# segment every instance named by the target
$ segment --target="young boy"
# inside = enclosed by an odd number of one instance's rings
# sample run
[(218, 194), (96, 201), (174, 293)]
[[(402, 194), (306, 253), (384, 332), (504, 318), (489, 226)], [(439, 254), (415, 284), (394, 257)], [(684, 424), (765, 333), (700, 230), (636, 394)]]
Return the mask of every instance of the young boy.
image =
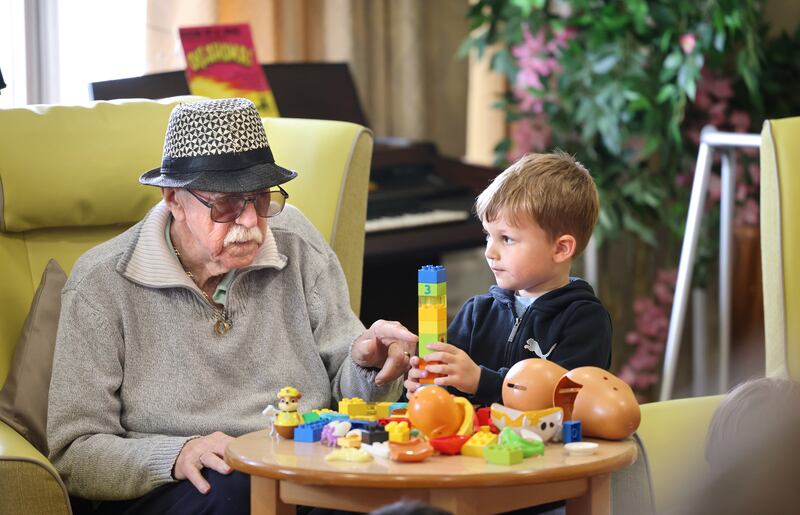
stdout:
[[(529, 358), (548, 359), (568, 369), (588, 365), (606, 368), (610, 365), (612, 327), (610, 317), (587, 282), (569, 275), (571, 263), (585, 248), (598, 218), (599, 202), (597, 190), (589, 172), (572, 157), (562, 152), (549, 154), (528, 154), (501, 173), (477, 198), (476, 210), (486, 233), (486, 258), (497, 282), (487, 294), (475, 296), (465, 303), (447, 330), (450, 343), (432, 343), (427, 346), (432, 352), (425, 360), (442, 362), (426, 367), (430, 372), (446, 375), (435, 379), (435, 384), (451, 387), (469, 396), (473, 403), (484, 405), (502, 401), (502, 382), (509, 368), (518, 361)], [(419, 379), (428, 373), (418, 368), (419, 358), (415, 356), (405, 385), (410, 394), (419, 387)]]

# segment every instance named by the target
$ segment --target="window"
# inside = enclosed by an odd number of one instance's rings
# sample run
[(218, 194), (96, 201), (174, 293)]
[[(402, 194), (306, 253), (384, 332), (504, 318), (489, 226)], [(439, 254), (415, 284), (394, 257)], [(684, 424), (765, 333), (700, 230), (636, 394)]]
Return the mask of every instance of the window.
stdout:
[(0, 0), (0, 66), (7, 88), (0, 90), (0, 109), (25, 104), (27, 96), (26, 86), (25, 45), (25, 35), (24, 0)]
[(146, 48), (145, 44), (147, 0), (85, 0), (78, 2), (71, 0), (58, 0), (59, 62), (60, 103), (78, 103), (90, 100), (90, 82), (143, 75), (146, 69)]
[(9, 107), (41, 102), (82, 103), (90, 100), (90, 82), (141, 75), (146, 71), (146, 26), (147, 0), (30, 0), (0, 0), (0, 67), (8, 87), (0, 92), (0, 107)]

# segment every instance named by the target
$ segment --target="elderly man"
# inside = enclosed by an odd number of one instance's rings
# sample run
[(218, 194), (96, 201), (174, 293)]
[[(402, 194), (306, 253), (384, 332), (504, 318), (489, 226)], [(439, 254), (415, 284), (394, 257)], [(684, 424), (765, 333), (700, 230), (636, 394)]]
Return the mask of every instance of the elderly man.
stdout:
[(260, 413), (267, 402), (276, 402), (278, 391), (287, 384), (301, 390), (303, 411), (327, 407), (344, 396), (377, 400), (397, 400), (417, 337), (396, 322), (377, 321), (366, 331), (349, 306), (344, 276), (334, 252), (300, 211), (285, 203), (289, 195), (279, 186), (297, 175), (275, 164), (256, 108), (248, 99), (225, 99), (179, 105), (172, 112), (166, 134), (162, 166), (141, 176), (141, 183), (161, 187), (163, 199), (141, 222), (119, 236), (87, 252), (79, 259), (63, 292), (49, 403), (48, 436), (52, 460), (74, 497), (115, 502), (98, 503), (101, 512), (235, 513), (249, 509), (248, 477), (232, 472), (222, 459), (226, 444), (235, 436), (266, 427)]

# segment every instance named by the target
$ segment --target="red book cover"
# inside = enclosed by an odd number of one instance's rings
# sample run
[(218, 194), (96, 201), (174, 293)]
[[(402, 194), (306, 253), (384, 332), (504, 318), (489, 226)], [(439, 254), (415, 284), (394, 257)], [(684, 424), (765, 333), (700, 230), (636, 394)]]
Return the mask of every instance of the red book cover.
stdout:
[(179, 28), (179, 32), (187, 64), (186, 73), (189, 89), (192, 94), (215, 98), (243, 97), (252, 100), (259, 110), (262, 117), (280, 115), (266, 76), (256, 58), (249, 25), (243, 24)]

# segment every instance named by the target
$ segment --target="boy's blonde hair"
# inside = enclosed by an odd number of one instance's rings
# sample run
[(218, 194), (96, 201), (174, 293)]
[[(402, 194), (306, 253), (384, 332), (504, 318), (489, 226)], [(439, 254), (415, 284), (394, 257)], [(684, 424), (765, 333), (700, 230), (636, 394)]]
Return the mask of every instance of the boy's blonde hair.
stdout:
[(570, 155), (560, 151), (547, 154), (527, 154), (498, 175), (478, 197), (476, 203), (476, 212), (481, 221), (490, 222), (503, 213), (509, 217), (512, 224), (518, 224), (521, 216), (528, 216), (542, 228), (552, 240), (561, 235), (568, 234), (576, 238), (575, 258), (584, 250), (591, 236), (599, 216), (599, 197), (594, 181), (587, 169)]

